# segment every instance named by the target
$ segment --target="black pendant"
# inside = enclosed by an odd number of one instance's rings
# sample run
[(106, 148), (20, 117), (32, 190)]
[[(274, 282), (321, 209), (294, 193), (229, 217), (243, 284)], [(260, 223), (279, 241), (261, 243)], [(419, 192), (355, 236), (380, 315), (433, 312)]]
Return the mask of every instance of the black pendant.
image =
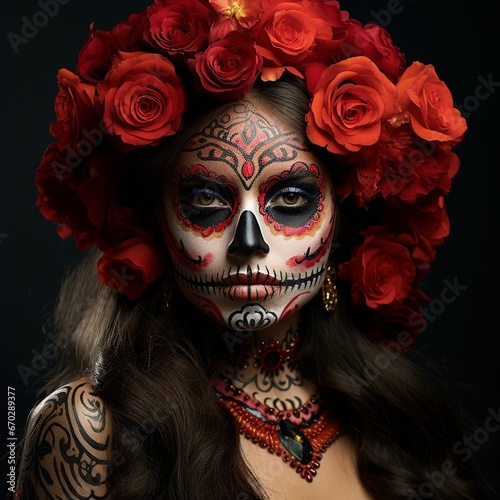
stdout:
[(287, 420), (283, 420), (278, 425), (278, 435), (281, 442), (287, 451), (303, 464), (306, 465), (312, 460), (313, 451), (311, 446), (307, 439), (300, 431), (298, 426)]

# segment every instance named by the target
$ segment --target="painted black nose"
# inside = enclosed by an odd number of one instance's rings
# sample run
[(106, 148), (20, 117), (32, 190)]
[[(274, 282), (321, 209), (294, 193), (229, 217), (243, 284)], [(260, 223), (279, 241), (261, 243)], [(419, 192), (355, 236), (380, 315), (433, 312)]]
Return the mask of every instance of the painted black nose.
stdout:
[(258, 223), (253, 213), (247, 210), (242, 213), (239, 221), (234, 238), (228, 248), (228, 253), (232, 255), (237, 253), (246, 256), (250, 256), (254, 253), (259, 251), (265, 254), (269, 253), (269, 247), (264, 240)]

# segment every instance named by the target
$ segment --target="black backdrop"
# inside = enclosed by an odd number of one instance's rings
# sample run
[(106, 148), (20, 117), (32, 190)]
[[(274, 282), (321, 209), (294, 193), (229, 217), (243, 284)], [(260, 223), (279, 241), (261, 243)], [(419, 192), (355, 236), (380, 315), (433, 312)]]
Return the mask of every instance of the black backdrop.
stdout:
[[(450, 87), (456, 102), (468, 115), (469, 130), (463, 144), (457, 149), (463, 163), (447, 202), (452, 225), (452, 234), (438, 253), (438, 258), (426, 283), (426, 291), (434, 300), (439, 298), (447, 280), (466, 287), (454, 302), (443, 307), (435, 301), (433, 317), (422, 334), (417, 347), (422, 356), (438, 365), (470, 415), (473, 428), (483, 428), (490, 411), (499, 412), (500, 399), (499, 326), (500, 297), (499, 204), (500, 166), (498, 159), (500, 95), (500, 70), (498, 63), (500, 5), (497, 0), (479, 0), (475, 2), (435, 0), (344, 0), (341, 6), (363, 22), (378, 21), (387, 26), (395, 41), (406, 53), (408, 60), (434, 64), (439, 75)], [(72, 240), (62, 242), (57, 236), (53, 224), (44, 220), (35, 207), (36, 192), (33, 182), (35, 169), (49, 140), (48, 125), (54, 118), (52, 100), (57, 90), (55, 76), (60, 66), (75, 70), (77, 52), (87, 38), (89, 24), (94, 20), (98, 28), (107, 29), (151, 2), (141, 0), (125, 2), (121, 0), (59, 0), (59, 10), (31, 39), (14, 49), (11, 32), (20, 36), (24, 16), (31, 20), (41, 9), (41, 0), (3, 1), (0, 24), (2, 60), (1, 83), (1, 184), (0, 255), (2, 260), (0, 288), (3, 388), (15, 387), (17, 407), (17, 434), (21, 431), (28, 412), (34, 401), (33, 388), (46, 372), (40, 353), (51, 344), (50, 331), (44, 332), (42, 328), (52, 308), (64, 271), (80, 257)], [(480, 445), (474, 445), (473, 455), (491, 486), (500, 493), (500, 431), (484, 434), (479, 431)], [(49, 348), (45, 357), (57, 356)], [(6, 462), (3, 444), (0, 455)], [(484, 88), (477, 94), (480, 83)]]

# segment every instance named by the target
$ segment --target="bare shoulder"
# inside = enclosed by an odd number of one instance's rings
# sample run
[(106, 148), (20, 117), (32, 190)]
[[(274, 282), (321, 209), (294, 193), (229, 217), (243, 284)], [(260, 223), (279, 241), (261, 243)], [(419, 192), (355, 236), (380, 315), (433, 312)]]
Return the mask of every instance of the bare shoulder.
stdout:
[(112, 446), (112, 424), (111, 417), (102, 400), (96, 393), (87, 379), (82, 379), (61, 387), (48, 396), (33, 409), (30, 415), (25, 433), (23, 453), (19, 477), (21, 498), (74, 499), (95, 499), (108, 498), (107, 479), (111, 471), (110, 462)]

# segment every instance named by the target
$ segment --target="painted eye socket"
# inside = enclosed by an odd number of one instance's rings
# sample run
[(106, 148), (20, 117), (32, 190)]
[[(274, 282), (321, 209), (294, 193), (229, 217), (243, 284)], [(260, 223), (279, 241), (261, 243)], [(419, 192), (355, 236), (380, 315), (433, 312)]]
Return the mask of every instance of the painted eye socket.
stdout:
[(300, 180), (286, 179), (274, 186), (265, 194), (263, 202), (263, 212), (270, 222), (272, 221), (280, 226), (294, 229), (303, 227), (316, 217), (320, 202), (321, 194), (316, 177), (307, 177)]
[(187, 176), (180, 179), (177, 197), (179, 209), (179, 216), (187, 226), (201, 232), (214, 231), (221, 231), (232, 219), (237, 209), (238, 202), (234, 193), (234, 188), (228, 184), (224, 184), (197, 176)]
[(213, 209), (230, 208), (229, 202), (224, 199), (220, 194), (212, 190), (213, 189), (201, 188), (202, 189), (193, 188), (191, 193), (192, 195), (191, 201), (186, 200), (186, 195), (183, 196), (184, 202), (188, 201), (188, 202), (193, 208), (197, 207), (201, 209)]
[(273, 196), (266, 204), (266, 210), (271, 207), (277, 210), (290, 212), (301, 208), (310, 203), (311, 196), (305, 190), (295, 187), (285, 187)]

